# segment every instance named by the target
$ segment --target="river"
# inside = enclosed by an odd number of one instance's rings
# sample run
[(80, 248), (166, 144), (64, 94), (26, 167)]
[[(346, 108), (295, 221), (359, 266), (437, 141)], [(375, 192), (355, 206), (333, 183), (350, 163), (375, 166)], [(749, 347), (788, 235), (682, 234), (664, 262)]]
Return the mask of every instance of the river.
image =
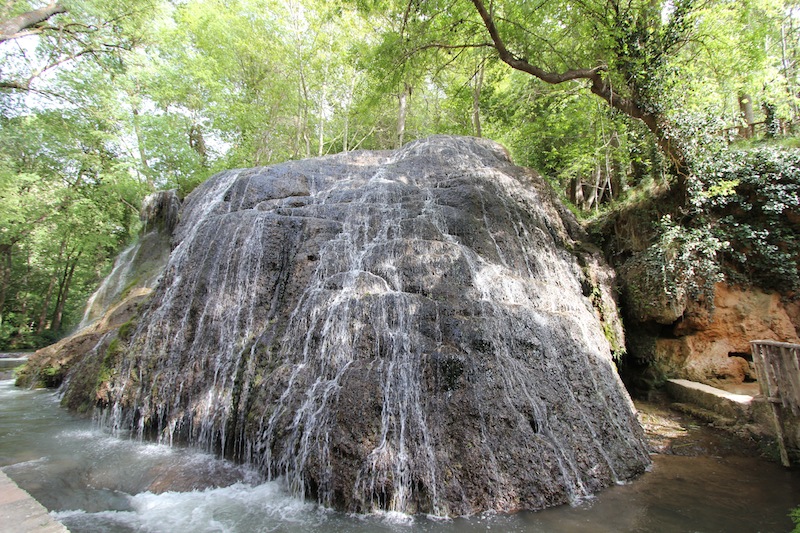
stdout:
[(488, 514), (451, 520), (390, 514), (357, 516), (332, 511), (292, 498), (278, 482), (263, 482), (259, 475), (246, 467), (218, 459), (198, 451), (113, 437), (93, 426), (90, 421), (74, 417), (60, 408), (57, 394), (43, 390), (20, 390), (8, 379), (0, 382), (0, 468), (46, 507), (74, 533), (104, 532), (191, 533), (218, 532), (422, 532), (439, 533), (485, 531), (532, 533), (715, 532), (788, 532), (793, 528), (787, 513), (800, 503), (800, 471), (787, 470), (774, 463), (736, 453), (736, 445), (720, 446), (699, 426), (685, 423), (675, 427), (673, 449), (699, 453), (654, 455), (652, 470), (633, 483), (617, 486), (575, 506), (565, 506), (540, 512), (509, 515)]

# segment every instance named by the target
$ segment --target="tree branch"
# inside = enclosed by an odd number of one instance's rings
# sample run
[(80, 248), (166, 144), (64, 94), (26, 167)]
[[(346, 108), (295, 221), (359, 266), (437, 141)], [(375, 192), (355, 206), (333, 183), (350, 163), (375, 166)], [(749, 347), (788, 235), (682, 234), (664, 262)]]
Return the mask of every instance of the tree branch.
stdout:
[(0, 43), (27, 35), (31, 29), (57, 15), (67, 12), (66, 8), (56, 1), (51, 1), (47, 6), (34, 10), (23, 13), (16, 17), (0, 22)]
[(579, 79), (591, 79), (599, 76), (599, 72), (605, 68), (600, 66), (589, 69), (572, 69), (561, 73), (555, 72), (549, 72), (528, 62), (524, 59), (519, 58), (509, 51), (501, 37), (492, 17), (489, 13), (481, 0), (472, 0), (483, 21), (485, 26), (488, 31), (501, 60), (513, 68), (532, 75), (550, 84), (559, 84), (568, 81)]
[(15, 81), (0, 81), (0, 90), (17, 90), (26, 91), (30, 90), (29, 84)]
[(44, 66), (38, 70), (32, 73), (29, 79), (24, 85), (29, 88), (32, 81), (46, 72), (63, 64), (74, 60), (84, 55), (89, 54), (93, 55), (101, 50), (93, 49), (89, 48), (76, 53), (61, 58)]
[(679, 146), (672, 140), (657, 114), (645, 110), (632, 98), (623, 97), (616, 93), (611, 83), (601, 76), (606, 67), (600, 66), (592, 68), (571, 69), (563, 72), (550, 72), (530, 63), (523, 58), (518, 58), (506, 47), (492, 16), (486, 8), (482, 0), (471, 0), (479, 14), (501, 60), (513, 68), (531, 75), (549, 84), (559, 84), (574, 80), (590, 80), (590, 91), (604, 100), (612, 107), (635, 119), (641, 120), (654, 135), (657, 143), (674, 165), (681, 188), (685, 188), (685, 179), (688, 173), (686, 159)]

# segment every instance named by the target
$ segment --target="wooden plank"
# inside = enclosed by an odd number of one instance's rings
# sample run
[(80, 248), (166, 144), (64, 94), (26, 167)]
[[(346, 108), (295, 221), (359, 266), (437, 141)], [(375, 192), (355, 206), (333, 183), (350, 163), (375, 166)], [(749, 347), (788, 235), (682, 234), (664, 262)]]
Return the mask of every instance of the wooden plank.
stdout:
[(762, 395), (768, 398), (771, 396), (768, 386), (765, 372), (764, 353), (765, 347), (758, 341), (751, 342), (753, 359), (757, 378)]
[(783, 428), (783, 409), (790, 409), (796, 416), (800, 414), (800, 345), (770, 341), (751, 341), (754, 364), (762, 393), (769, 400), (782, 464), (788, 468), (790, 465)]
[(792, 411), (795, 416), (800, 416), (800, 347), (795, 347), (787, 351), (788, 360), (785, 363), (785, 373), (786, 379), (789, 383), (789, 387), (791, 391), (792, 405)]

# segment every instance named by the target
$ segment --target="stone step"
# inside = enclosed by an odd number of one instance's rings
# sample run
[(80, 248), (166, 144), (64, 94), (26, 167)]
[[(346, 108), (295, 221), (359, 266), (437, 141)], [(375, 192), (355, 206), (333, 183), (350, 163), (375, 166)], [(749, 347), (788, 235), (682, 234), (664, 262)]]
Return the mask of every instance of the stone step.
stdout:
[(753, 396), (733, 393), (704, 384), (682, 379), (669, 379), (666, 384), (667, 393), (677, 402), (683, 404), (688, 404), (715, 414), (719, 418), (729, 421), (747, 421), (751, 419)]
[(707, 409), (690, 404), (684, 403), (676, 402), (671, 404), (672, 408), (683, 413), (688, 414), (700, 420), (707, 422), (715, 427), (726, 428), (730, 428), (736, 424), (736, 419), (725, 417)]
[(67, 528), (49, 515), (47, 509), (26, 492), (20, 488), (4, 473), (0, 470), (0, 533), (69, 533)]

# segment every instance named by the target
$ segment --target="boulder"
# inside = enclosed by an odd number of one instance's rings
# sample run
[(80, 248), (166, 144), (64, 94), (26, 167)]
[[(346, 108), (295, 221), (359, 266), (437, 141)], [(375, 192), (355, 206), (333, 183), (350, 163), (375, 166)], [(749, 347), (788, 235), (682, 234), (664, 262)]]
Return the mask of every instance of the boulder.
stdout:
[(586, 242), (578, 224), (538, 174), (513, 165), (503, 147), (483, 139), (437, 136), (388, 152), (355, 152), (252, 169), (228, 170), (209, 179), (187, 198), (181, 210), (169, 260), (149, 302), (119, 344), (106, 348), (101, 370), (94, 369), (97, 404), (115, 428), (168, 442), (184, 441), (256, 466), (270, 479), (283, 479), (292, 491), (338, 509), (355, 512), (383, 510), (453, 516), (492, 510), (509, 512), (575, 502), (604, 487), (637, 476), (649, 463), (647, 448), (631, 402), (617, 374), (611, 351), (624, 345), (612, 289), (613, 274)]

